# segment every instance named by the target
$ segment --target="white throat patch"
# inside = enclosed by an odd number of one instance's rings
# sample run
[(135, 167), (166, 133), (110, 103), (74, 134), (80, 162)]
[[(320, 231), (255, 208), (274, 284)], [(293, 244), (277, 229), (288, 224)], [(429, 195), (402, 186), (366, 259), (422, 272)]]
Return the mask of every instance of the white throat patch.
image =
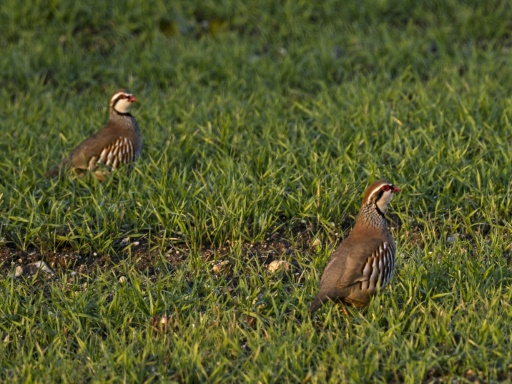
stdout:
[(114, 104), (113, 109), (119, 113), (124, 114), (128, 112), (130, 107), (132, 103), (128, 98), (124, 98), (118, 99), (122, 95), (127, 95), (126, 93), (122, 92), (121, 92), (114, 95), (111, 100), (111, 105)]
[(384, 191), (381, 197), (380, 198), (376, 203), (377, 206), (382, 213), (386, 212), (387, 207), (391, 201), (394, 193), (390, 190), (388, 191)]

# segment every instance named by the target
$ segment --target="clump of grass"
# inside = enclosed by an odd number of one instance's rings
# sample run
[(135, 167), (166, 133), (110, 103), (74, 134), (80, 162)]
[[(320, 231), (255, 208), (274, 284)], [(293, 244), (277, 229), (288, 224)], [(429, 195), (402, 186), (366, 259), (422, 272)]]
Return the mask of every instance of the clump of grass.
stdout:
[[(431, 382), (452, 380), (505, 382), (512, 380), (510, 198), (511, 118), (508, 20), (512, 12), (506, 3), (449, 3), (329, 2), (180, 2), (171, 7), (157, 2), (127, 2), (124, 8), (102, 4), (35, 3), (28, 7), (7, 0), (0, 11), (2, 29), (0, 67), (2, 131), (0, 166), (0, 260), (3, 277), (0, 285), (0, 380), (12, 382), (92, 381), (261, 382)], [(351, 228), (364, 188), (376, 177), (386, 177), (404, 190), (393, 202), (390, 219), (398, 246), (398, 269), (390, 287), (363, 311), (352, 310), (347, 318), (337, 306), (327, 305), (312, 319), (306, 314), (320, 274), (337, 242)], [(46, 180), (44, 171), (105, 123), (108, 95), (120, 86), (129, 87), (139, 98), (133, 112), (142, 127), (144, 152), (130, 176), (120, 171), (104, 183), (88, 180)], [(45, 259), (57, 274), (13, 277), (17, 266)], [(274, 260), (285, 260), (290, 267), (271, 274), (267, 265)]]

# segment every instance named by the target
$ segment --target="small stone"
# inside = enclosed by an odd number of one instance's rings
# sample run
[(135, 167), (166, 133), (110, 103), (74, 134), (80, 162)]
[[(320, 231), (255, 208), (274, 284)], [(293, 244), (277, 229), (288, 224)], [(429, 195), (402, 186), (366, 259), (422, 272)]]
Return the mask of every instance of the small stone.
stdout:
[(269, 264), (267, 268), (268, 268), (269, 272), (274, 273), (281, 269), (288, 270), (290, 269), (290, 265), (287, 261), (281, 260), (274, 260)]
[(119, 283), (123, 284), (126, 283), (127, 279), (125, 276), (120, 276), (119, 279)]
[(152, 317), (152, 326), (154, 331), (157, 332), (163, 331), (168, 327), (166, 326), (172, 325), (172, 318), (165, 314), (163, 315), (157, 315)]
[(448, 244), (449, 243), (453, 243), (456, 239), (457, 235), (456, 234), (454, 235), (448, 236), (446, 240)]
[(319, 247), (321, 246), (321, 242), (319, 238), (317, 238), (313, 241), (312, 246), (313, 247)]
[(22, 275), (23, 273), (23, 267), (21, 266), (17, 266), (15, 270), (15, 277), (18, 277)]
[(32, 263), (25, 266), (20, 266), (16, 267), (14, 275), (16, 277), (18, 277), (25, 274), (35, 274), (40, 271), (42, 271), (53, 277), (54, 273), (48, 266), (44, 261), (38, 261), (33, 263)]
[(216, 274), (217, 274), (223, 271), (229, 265), (229, 261), (227, 260), (225, 260), (221, 262), (214, 265), (212, 269), (212, 272)]
[(29, 267), (33, 267), (45, 272), (51, 275), (54, 275), (54, 272), (48, 266), (44, 261), (39, 261), (26, 266)]

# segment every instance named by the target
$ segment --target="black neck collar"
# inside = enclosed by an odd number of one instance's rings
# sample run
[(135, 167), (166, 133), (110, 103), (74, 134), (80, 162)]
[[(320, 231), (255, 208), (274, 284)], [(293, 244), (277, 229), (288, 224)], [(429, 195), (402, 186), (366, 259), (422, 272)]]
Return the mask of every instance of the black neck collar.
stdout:
[(116, 114), (122, 116), (132, 116), (130, 112), (128, 112), (122, 113), (116, 110), (114, 106), (113, 110), (115, 113)]
[(385, 214), (381, 211), (377, 204), (375, 202), (375, 208), (378, 213), (381, 217), (385, 218)]

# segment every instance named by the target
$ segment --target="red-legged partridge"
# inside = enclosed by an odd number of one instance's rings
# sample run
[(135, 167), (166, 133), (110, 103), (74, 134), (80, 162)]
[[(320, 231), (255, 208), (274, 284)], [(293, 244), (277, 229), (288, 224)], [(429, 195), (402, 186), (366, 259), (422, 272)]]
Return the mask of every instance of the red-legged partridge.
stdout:
[(388, 284), (394, 269), (396, 247), (388, 227), (385, 216), (386, 209), (394, 194), (400, 192), (399, 188), (384, 180), (379, 180), (372, 183), (365, 192), (362, 205), (356, 220), (356, 224), (350, 234), (338, 247), (333, 254), (323, 273), (320, 283), (319, 292), (310, 307), (310, 313), (316, 311), (327, 300), (338, 301), (358, 307), (363, 307), (367, 305), (374, 294)]
[(111, 170), (118, 168), (121, 164), (129, 164), (129, 171), (132, 167), (132, 163), (140, 156), (142, 145), (142, 137), (136, 120), (129, 112), (131, 104), (136, 101), (135, 96), (123, 88), (114, 93), (110, 101), (110, 106), (109, 110), (110, 116), (109, 120), (103, 128), (92, 136), (84, 141), (77, 147), (59, 164), (49, 169), (47, 173), (49, 177), (59, 176), (63, 170), (71, 168), (81, 177), (89, 170), (98, 180), (103, 181)]

